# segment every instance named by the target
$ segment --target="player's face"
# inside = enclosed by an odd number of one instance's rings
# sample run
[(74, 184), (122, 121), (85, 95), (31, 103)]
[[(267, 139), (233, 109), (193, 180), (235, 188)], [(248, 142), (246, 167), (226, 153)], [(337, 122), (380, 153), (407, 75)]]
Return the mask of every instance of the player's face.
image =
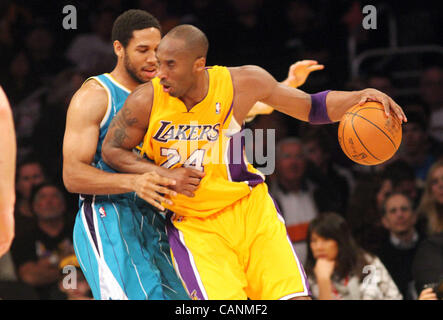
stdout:
[(431, 189), (433, 197), (437, 202), (439, 205), (443, 205), (443, 167), (440, 167), (433, 171), (431, 181)]
[(124, 58), (124, 64), (127, 72), (134, 80), (140, 83), (144, 83), (149, 81), (156, 76), (157, 70), (157, 62), (155, 52), (161, 39), (161, 32), (156, 28), (149, 28), (145, 29), (133, 31), (133, 36), (125, 49)]
[(415, 215), (412, 208), (411, 204), (407, 198), (402, 195), (394, 195), (388, 199), (385, 205), (385, 214), (383, 217), (383, 224), (392, 232), (396, 234), (400, 234), (404, 233), (409, 232), (416, 222)]
[(315, 232), (312, 232), (310, 241), (310, 245), (313, 255), (315, 259), (323, 258), (332, 261), (334, 261), (338, 255), (338, 242), (333, 239), (329, 239), (322, 237)]
[(158, 77), (163, 88), (163, 90), (173, 97), (182, 97), (192, 88), (195, 81), (194, 66), (195, 59), (184, 47), (184, 42), (178, 39), (164, 38), (158, 48), (157, 53), (157, 59), (159, 64)]

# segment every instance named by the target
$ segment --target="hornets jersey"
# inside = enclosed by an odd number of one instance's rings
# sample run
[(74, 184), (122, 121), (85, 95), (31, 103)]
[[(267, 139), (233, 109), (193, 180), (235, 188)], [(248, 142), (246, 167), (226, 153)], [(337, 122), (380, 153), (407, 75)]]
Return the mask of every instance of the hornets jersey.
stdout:
[(148, 129), (143, 142), (142, 153), (158, 165), (171, 169), (182, 166), (204, 171), (205, 175), (195, 193), (195, 197), (189, 197), (179, 194), (173, 198), (174, 205), (162, 204), (167, 208), (179, 215), (186, 216), (208, 216), (217, 212), (230, 205), (250, 193), (252, 187), (264, 181), (264, 176), (247, 161), (244, 149), (245, 142), (242, 130), (233, 117), (233, 102), (234, 92), (231, 76), (228, 68), (220, 66), (207, 67), (209, 78), (209, 87), (206, 97), (188, 111), (184, 103), (179, 99), (171, 96), (162, 90), (162, 86), (157, 78), (152, 81), (154, 92), (153, 102)]
[(130, 93), (131, 91), (119, 83), (108, 73), (95, 76), (90, 78), (86, 80), (94, 79), (106, 90), (108, 98), (107, 107), (105, 115), (103, 119), (100, 124), (99, 141), (98, 139), (97, 150), (94, 157), (94, 161), (93, 165), (105, 171), (112, 172), (116, 172), (104, 162), (101, 157), (102, 145), (111, 122), (114, 117), (123, 106), (125, 101)]

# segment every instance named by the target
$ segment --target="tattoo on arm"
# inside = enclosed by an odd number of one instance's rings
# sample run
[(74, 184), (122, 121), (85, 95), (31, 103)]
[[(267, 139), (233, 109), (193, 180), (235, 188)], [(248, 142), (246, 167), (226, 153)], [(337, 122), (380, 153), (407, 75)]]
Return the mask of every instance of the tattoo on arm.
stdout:
[(137, 123), (138, 122), (137, 118), (131, 116), (131, 110), (123, 108), (115, 117), (112, 121), (109, 129), (113, 131), (112, 141), (114, 146), (121, 146), (128, 137), (127, 132), (126, 133), (127, 128)]

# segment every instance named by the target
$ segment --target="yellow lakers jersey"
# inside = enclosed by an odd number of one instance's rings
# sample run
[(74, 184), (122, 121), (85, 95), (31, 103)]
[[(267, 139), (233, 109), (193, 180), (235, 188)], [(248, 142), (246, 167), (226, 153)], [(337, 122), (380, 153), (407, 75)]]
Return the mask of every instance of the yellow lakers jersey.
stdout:
[(244, 149), (245, 140), (241, 128), (233, 118), (233, 103), (234, 91), (230, 71), (225, 67), (219, 66), (207, 67), (209, 78), (209, 89), (205, 98), (188, 111), (184, 103), (179, 99), (171, 96), (163, 90), (158, 78), (153, 79), (154, 96), (148, 129), (143, 142), (142, 153), (159, 165), (171, 169), (181, 166), (190, 167), (206, 172), (201, 182), (193, 198), (179, 194), (171, 200), (175, 203), (171, 206), (163, 203), (164, 206), (179, 215), (205, 217), (220, 211), (248, 194), (254, 186), (264, 181), (264, 176), (247, 161)]

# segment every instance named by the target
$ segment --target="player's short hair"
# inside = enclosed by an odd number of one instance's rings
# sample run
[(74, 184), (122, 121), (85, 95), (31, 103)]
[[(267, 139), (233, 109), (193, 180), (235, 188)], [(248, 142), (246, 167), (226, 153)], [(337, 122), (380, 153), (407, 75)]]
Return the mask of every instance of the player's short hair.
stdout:
[(117, 40), (126, 48), (130, 40), (133, 36), (133, 31), (145, 29), (150, 28), (157, 28), (161, 33), (161, 27), (159, 21), (151, 14), (146, 11), (137, 9), (130, 9), (118, 16), (113, 25), (112, 32), (112, 40), (113, 42)]
[(169, 37), (182, 39), (185, 43), (187, 47), (195, 53), (196, 57), (202, 57), (206, 58), (209, 46), (209, 42), (207, 37), (203, 31), (196, 27), (192, 25), (187, 24), (183, 24), (177, 26), (173, 28), (168, 32), (166, 36)]

